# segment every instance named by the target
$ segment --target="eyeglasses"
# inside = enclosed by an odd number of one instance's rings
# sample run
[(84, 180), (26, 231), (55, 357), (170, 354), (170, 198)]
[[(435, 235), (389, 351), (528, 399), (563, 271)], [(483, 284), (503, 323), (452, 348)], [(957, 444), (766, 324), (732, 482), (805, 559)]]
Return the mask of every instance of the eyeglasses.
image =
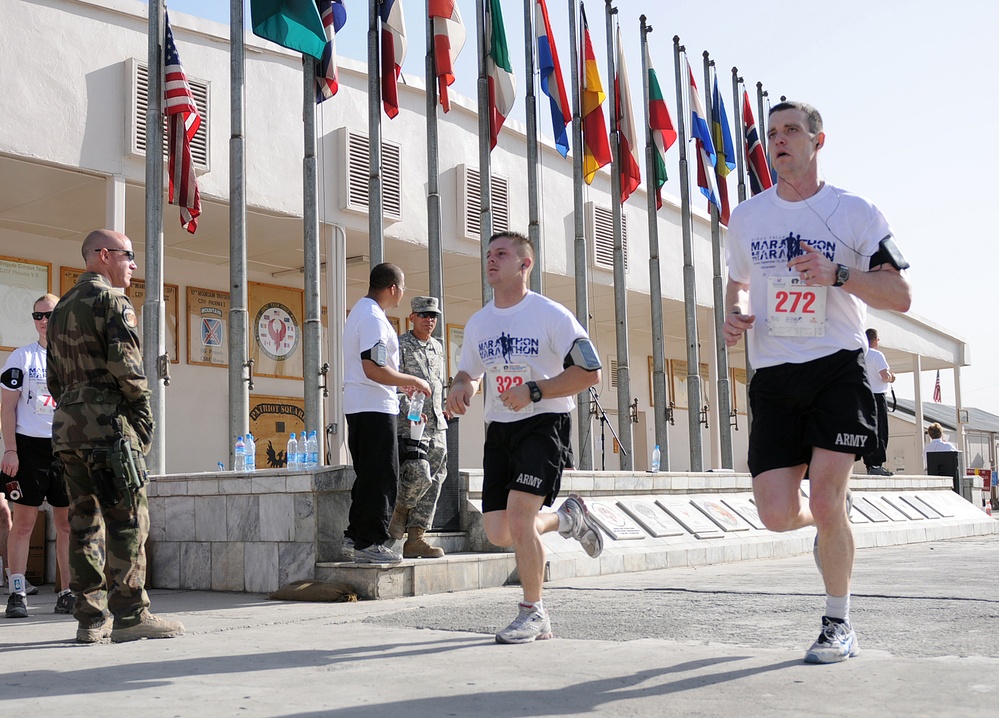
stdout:
[(406, 286), (404, 285), (397, 284), (395, 285), (399, 290), (401, 292), (405, 292), (406, 290)]
[(110, 252), (116, 252), (124, 254), (129, 262), (133, 261), (135, 257), (134, 251), (130, 250), (121, 249), (115, 248), (98, 248), (93, 251), (99, 252), (105, 249)]
[(437, 319), (438, 317), (437, 312), (428, 311), (423, 312), (416, 312), (417, 316), (424, 319)]
[(40, 321), (44, 319), (48, 319), (52, 316), (52, 311), (46, 311), (44, 312), (31, 312), (32, 319), (36, 321)]

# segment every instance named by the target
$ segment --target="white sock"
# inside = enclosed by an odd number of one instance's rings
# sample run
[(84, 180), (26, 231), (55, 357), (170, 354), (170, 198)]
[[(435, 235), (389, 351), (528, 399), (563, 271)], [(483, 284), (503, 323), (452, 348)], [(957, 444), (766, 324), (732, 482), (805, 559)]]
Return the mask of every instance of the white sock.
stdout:
[(9, 593), (13, 594), (16, 593), (26, 596), (26, 591), (25, 578), (24, 574), (9, 574)]
[(61, 596), (71, 593), (71, 589), (66, 589), (61, 591), (56, 595)]
[(566, 512), (560, 510), (556, 512), (559, 521), (558, 532), (568, 532), (572, 529), (573, 523), (571, 516)]
[(544, 613), (544, 607), (541, 599), (537, 601), (532, 603), (531, 602), (523, 601), (519, 604), (527, 608), (532, 608), (540, 613)]
[(836, 618), (845, 621), (849, 621), (850, 597), (849, 592), (846, 596), (838, 597), (833, 596), (826, 594), (826, 606), (825, 615), (831, 618)]

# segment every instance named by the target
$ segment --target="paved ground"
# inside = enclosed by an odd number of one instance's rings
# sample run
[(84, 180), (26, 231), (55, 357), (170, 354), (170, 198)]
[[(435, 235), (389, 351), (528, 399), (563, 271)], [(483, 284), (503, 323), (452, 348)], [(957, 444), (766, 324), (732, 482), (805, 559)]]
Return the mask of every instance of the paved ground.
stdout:
[(999, 554), (999, 538), (994, 536), (863, 550), (858, 553), (852, 615), (863, 651), (859, 657), (835, 666), (808, 666), (800, 660), (818, 632), (822, 588), (810, 556), (562, 581), (547, 585), (545, 597), (557, 639), (526, 646), (496, 646), (491, 634), (513, 617), (520, 590), (512, 587), (417, 598), (343, 604), (271, 602), (258, 595), (154, 590), (154, 610), (185, 622), (189, 633), (180, 639), (87, 647), (72, 644), (76, 622), (51, 613), (55, 599), (49, 588), (31, 600), (28, 620), (0, 619), (0, 709), (5, 714), (78, 714), (88, 709), (148, 716), (328, 716), (358, 718), (464, 716), (716, 716), (720, 715), (953, 716), (993, 715), (999, 692), (999, 594), (994, 576)]

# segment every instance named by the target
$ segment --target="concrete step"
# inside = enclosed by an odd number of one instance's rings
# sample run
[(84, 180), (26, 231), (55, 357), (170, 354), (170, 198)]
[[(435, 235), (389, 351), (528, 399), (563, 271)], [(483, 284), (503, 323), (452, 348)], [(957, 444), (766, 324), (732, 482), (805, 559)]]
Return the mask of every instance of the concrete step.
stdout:
[(397, 598), (501, 586), (516, 581), (516, 562), (513, 553), (449, 553), (445, 557), (436, 559), (404, 559), (400, 564), (356, 564), (352, 562), (316, 563), (315, 578), (321, 581), (347, 583), (353, 587), (361, 599)]

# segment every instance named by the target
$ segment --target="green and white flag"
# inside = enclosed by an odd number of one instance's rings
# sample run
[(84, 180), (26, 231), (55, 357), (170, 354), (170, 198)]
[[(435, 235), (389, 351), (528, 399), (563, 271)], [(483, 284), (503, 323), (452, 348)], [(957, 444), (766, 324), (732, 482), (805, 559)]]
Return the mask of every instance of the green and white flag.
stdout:
[(322, 57), (327, 41), (321, 18), (314, 0), (250, 0), (252, 30), (254, 34), (284, 47), (310, 55), (319, 61)]

